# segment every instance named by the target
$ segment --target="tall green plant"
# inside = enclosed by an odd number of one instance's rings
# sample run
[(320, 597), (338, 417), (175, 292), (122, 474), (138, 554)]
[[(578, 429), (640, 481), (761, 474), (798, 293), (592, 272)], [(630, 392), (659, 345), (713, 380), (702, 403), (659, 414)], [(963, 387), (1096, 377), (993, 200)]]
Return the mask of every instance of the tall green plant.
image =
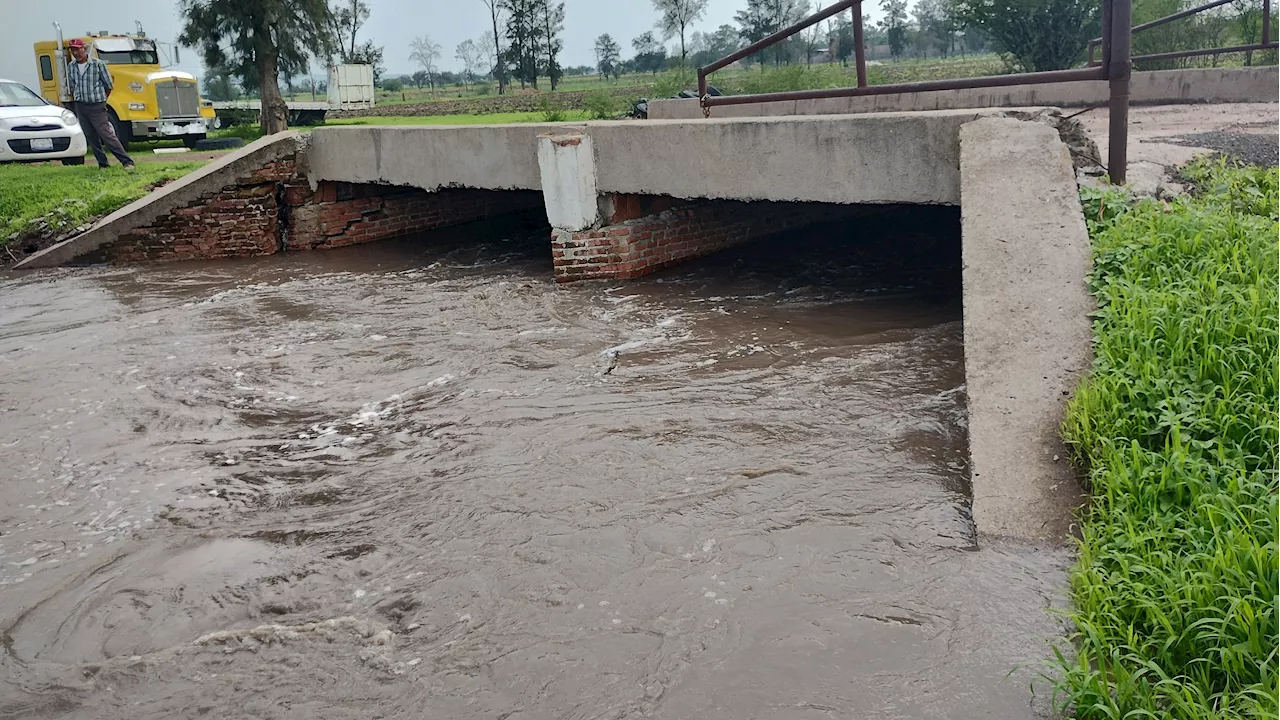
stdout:
[(1110, 217), (1092, 193), (1094, 268), (1090, 281), (1097, 300), (1094, 368), (1069, 405), (1063, 433), (1079, 465), (1087, 469), (1092, 501), (1083, 519), (1079, 562), (1071, 575), (1075, 656), (1058, 655), (1061, 699), (1079, 720), (1174, 718), (1182, 720), (1259, 720), (1277, 717), (1277, 613), (1280, 558), (1277, 547), (1277, 406), (1280, 402), (1280, 329), (1278, 325), (1277, 201), (1280, 179), (1275, 169), (1233, 168), (1222, 164), (1196, 167), (1188, 173), (1202, 195), (1167, 205), (1149, 201)]

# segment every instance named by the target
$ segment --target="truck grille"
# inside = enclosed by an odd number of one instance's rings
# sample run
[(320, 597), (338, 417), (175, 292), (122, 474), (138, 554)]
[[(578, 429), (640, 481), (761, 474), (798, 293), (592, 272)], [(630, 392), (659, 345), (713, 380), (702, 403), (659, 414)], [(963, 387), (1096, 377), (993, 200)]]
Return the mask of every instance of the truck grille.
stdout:
[(189, 118), (198, 117), (200, 113), (200, 106), (197, 86), (194, 82), (170, 81), (161, 81), (157, 86), (157, 99), (160, 118)]

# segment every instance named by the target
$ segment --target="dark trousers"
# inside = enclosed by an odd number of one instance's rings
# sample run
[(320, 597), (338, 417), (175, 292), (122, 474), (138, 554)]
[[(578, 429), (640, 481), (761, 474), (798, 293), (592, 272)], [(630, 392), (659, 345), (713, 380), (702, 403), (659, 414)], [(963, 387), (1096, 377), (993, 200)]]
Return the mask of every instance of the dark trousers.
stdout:
[(109, 162), (103, 146), (123, 165), (130, 166), (134, 163), (117, 136), (105, 103), (94, 103), (74, 102), (74, 111), (85, 135), (87, 143), (100, 167), (107, 167)]

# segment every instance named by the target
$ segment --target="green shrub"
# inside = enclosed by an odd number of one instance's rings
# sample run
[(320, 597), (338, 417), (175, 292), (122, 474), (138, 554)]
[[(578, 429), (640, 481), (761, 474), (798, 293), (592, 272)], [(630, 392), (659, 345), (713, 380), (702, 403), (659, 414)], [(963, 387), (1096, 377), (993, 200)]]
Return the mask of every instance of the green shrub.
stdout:
[(652, 83), (651, 98), (667, 98), (674, 97), (684, 90), (697, 90), (696, 74), (687, 67), (678, 67), (678, 68), (659, 74)]
[(565, 110), (561, 105), (558, 100), (553, 100), (551, 94), (543, 94), (539, 100), (539, 110), (542, 114), (542, 120), (545, 122), (560, 122), (566, 120), (566, 115)]
[(583, 103), (584, 108), (592, 119), (614, 119), (621, 111), (622, 102), (608, 92), (596, 90), (588, 93), (584, 96)]

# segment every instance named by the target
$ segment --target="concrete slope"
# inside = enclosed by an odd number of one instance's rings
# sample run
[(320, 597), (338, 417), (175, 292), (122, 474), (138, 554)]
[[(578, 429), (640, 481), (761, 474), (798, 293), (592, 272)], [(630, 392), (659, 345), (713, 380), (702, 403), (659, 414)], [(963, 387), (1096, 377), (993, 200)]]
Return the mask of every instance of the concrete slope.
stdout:
[(1029, 540), (1061, 540), (1067, 533), (1081, 492), (1060, 440), (1059, 431), (1065, 402), (1089, 363), (1091, 333), (1089, 314), (1095, 306), (1086, 286), (1090, 249), (1070, 156), (1054, 129), (1045, 124), (987, 117), (961, 127), (961, 156), (965, 364), (968, 397), (974, 522), (980, 534)]
[(287, 131), (260, 139), (224, 156), (185, 176), (160, 188), (98, 221), (88, 230), (31, 256), (17, 265), (17, 270), (59, 266), (90, 253), (132, 231), (152, 224), (173, 212), (237, 182), (239, 178), (249, 175), (273, 161), (296, 156), (303, 139), (297, 131)]

